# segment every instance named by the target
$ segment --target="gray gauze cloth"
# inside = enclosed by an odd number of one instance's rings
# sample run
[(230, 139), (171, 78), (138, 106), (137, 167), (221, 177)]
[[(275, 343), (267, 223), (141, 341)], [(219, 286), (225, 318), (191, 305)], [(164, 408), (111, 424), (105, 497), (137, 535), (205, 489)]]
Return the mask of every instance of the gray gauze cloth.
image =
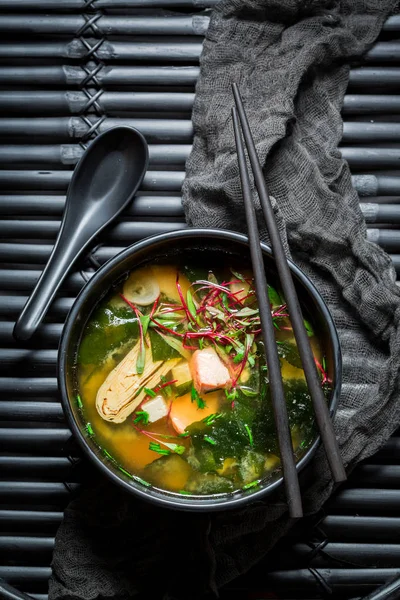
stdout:
[[(388, 255), (366, 239), (366, 229), (347, 166), (337, 148), (342, 132), (341, 108), (348, 79), (348, 62), (364, 53), (377, 36), (385, 19), (396, 4), (393, 0), (226, 0), (216, 5), (205, 42), (193, 115), (195, 138), (184, 185), (184, 205), (189, 225), (246, 231), (230, 113), (232, 103), (231, 82), (239, 84), (269, 188), (275, 200), (277, 216), (294, 260), (310, 277), (326, 301), (338, 327), (344, 358), (343, 389), (335, 424), (343, 458), (348, 469), (377, 450), (399, 424), (399, 334), (400, 296)], [(182, 514), (142, 504), (95, 473), (83, 492), (69, 505), (56, 539), (49, 599), (91, 599), (117, 597), (198, 599), (213, 596), (218, 588), (253, 566), (291, 526), (283, 491), (239, 511), (210, 514)], [(333, 487), (323, 449), (319, 450), (307, 475), (303, 497), (305, 511), (312, 514), (330, 495)], [(262, 226), (263, 240), (269, 240)]]

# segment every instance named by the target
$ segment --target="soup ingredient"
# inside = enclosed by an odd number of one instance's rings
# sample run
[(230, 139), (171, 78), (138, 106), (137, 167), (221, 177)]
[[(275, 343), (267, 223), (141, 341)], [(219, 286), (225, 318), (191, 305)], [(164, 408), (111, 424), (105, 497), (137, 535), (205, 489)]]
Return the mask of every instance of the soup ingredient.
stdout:
[[(84, 333), (78, 357), (80, 407), (86, 423), (90, 423), (90, 436), (103, 447), (104, 454), (122, 471), (164, 490), (186, 494), (217, 494), (256, 488), (263, 478), (280, 476), (281, 471), (263, 342), (261, 336), (259, 312), (251, 272), (216, 268), (212, 271), (184, 266), (152, 264), (131, 273), (125, 284), (118, 287), (96, 307)], [(309, 446), (315, 436), (312, 406), (285, 302), (278, 291), (269, 286), (271, 310), (280, 359), (293, 446), (298, 459)], [(329, 391), (330, 378), (313, 326), (310, 322), (307, 329), (324, 390)], [(126, 284), (152, 281), (152, 301), (143, 305), (143, 289), (132, 291)], [(131, 296), (138, 292), (135, 302)]]
[(144, 471), (144, 476), (146, 480), (161, 488), (178, 492), (186, 487), (187, 481), (191, 473), (191, 469), (188, 463), (180, 456), (176, 454), (172, 454), (170, 455), (159, 458), (146, 467)]
[(217, 354), (214, 348), (210, 347), (205, 349), (195, 351), (191, 359), (190, 368), (192, 374), (194, 385), (199, 394), (202, 394), (216, 389), (232, 387), (232, 382), (230, 374), (227, 368)]
[(191, 393), (175, 398), (172, 403), (170, 414), (170, 420), (175, 430), (179, 434), (184, 433), (188, 426), (197, 421), (199, 421), (210, 416), (218, 411), (221, 401), (221, 394), (218, 392), (212, 392), (207, 395), (202, 408), (199, 407), (198, 403), (192, 400), (192, 395)]
[(167, 405), (164, 399), (161, 395), (158, 395), (143, 403), (141, 407), (144, 412), (148, 415), (147, 419), (148, 423), (152, 423), (157, 421), (167, 416), (169, 410)]
[(192, 386), (192, 377), (188, 361), (181, 362), (175, 367), (171, 371), (173, 379), (179, 383), (175, 386), (175, 390), (176, 396), (181, 396), (185, 394), (191, 390)]
[(144, 269), (139, 269), (130, 274), (123, 287), (123, 296), (133, 303), (140, 306), (147, 306), (154, 303), (154, 301), (160, 296), (160, 288), (156, 278), (153, 276), (151, 268), (142, 268)]
[(137, 373), (137, 356), (140, 349), (140, 343), (138, 343), (108, 375), (103, 383), (98, 390), (96, 398), (96, 407), (99, 414), (103, 419), (117, 423), (122, 423), (139, 405), (145, 397), (144, 386), (151, 387), (157, 383), (161, 377), (168, 373), (176, 363), (178, 359), (172, 359), (168, 361), (159, 361), (155, 362), (147, 360), (142, 374)]

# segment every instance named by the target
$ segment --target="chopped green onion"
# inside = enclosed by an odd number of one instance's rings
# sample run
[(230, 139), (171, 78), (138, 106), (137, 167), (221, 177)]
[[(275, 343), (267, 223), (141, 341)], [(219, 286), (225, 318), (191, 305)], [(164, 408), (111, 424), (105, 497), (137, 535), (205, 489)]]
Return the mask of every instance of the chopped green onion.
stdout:
[(115, 462), (115, 460), (113, 456), (105, 449), (103, 448), (102, 450), (105, 456), (114, 462)]
[(217, 442), (211, 437), (207, 435), (204, 435), (203, 439), (207, 442), (212, 445), (216, 445)]
[(127, 471), (123, 468), (119, 466), (118, 469), (124, 474), (130, 478), (133, 478), (132, 474)]
[(211, 425), (218, 419), (223, 416), (222, 413), (214, 413), (204, 418), (202, 421), (203, 422), (207, 425)]
[(90, 423), (88, 422), (86, 425), (86, 430), (89, 436), (93, 436), (94, 434), (93, 428), (92, 427)]
[(192, 493), (184, 490), (179, 490), (179, 494), (183, 495), (187, 495), (188, 496), (192, 495)]
[(171, 451), (169, 449), (163, 448), (161, 447), (159, 443), (151, 442), (150, 442), (149, 446), (149, 450), (156, 452), (161, 455), (167, 455), (171, 454)]
[(135, 413), (136, 418), (135, 418), (133, 422), (136, 424), (141, 422), (145, 425), (147, 425), (149, 422), (149, 414), (148, 412), (144, 410), (140, 410)]
[(156, 397), (157, 394), (153, 390), (146, 387), (144, 387), (143, 390), (144, 391), (146, 395), (151, 396), (152, 398)]
[(176, 437), (180, 437), (185, 438), (190, 436), (190, 433), (185, 431), (186, 432), (183, 432), (177, 435), (179, 436)]
[(76, 398), (76, 402), (79, 409), (80, 409), (84, 406), (83, 405), (80, 395), (77, 395)]
[(141, 484), (146, 487), (151, 487), (151, 484), (145, 480), (136, 475), (132, 475), (132, 478), (137, 482)]
[(244, 485), (242, 488), (244, 490), (246, 490), (257, 487), (259, 485), (260, 481), (261, 480), (257, 480), (253, 481)]
[(323, 356), (322, 361), (322, 365), (324, 370), (326, 371), (326, 358), (327, 357)]

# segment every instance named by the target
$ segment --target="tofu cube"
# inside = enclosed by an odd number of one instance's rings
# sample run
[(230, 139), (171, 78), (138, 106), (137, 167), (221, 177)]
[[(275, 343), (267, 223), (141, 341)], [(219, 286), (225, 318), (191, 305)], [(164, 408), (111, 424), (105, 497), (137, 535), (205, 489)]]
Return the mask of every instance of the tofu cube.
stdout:
[(142, 409), (148, 413), (149, 417), (149, 423), (153, 423), (167, 416), (169, 410), (167, 404), (162, 396), (159, 395), (155, 397), (142, 404)]
[(230, 373), (214, 349), (210, 347), (202, 350), (196, 350), (192, 357), (190, 366), (193, 379), (194, 385), (199, 394), (205, 393), (216, 389), (227, 388), (231, 387), (232, 383)]

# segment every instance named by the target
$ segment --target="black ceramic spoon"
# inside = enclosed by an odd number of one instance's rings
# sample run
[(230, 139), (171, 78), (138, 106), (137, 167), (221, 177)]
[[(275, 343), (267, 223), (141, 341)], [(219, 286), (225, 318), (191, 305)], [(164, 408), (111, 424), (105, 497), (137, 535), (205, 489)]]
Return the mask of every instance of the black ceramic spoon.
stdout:
[(99, 232), (111, 222), (131, 201), (142, 181), (148, 166), (148, 146), (142, 134), (130, 127), (116, 127), (101, 134), (93, 141), (80, 160), (74, 171), (68, 190), (62, 222), (55, 245), (45, 268), (15, 325), (13, 335), (19, 341), (28, 340), (34, 334), (44, 317), (57, 291), (77, 258)]

